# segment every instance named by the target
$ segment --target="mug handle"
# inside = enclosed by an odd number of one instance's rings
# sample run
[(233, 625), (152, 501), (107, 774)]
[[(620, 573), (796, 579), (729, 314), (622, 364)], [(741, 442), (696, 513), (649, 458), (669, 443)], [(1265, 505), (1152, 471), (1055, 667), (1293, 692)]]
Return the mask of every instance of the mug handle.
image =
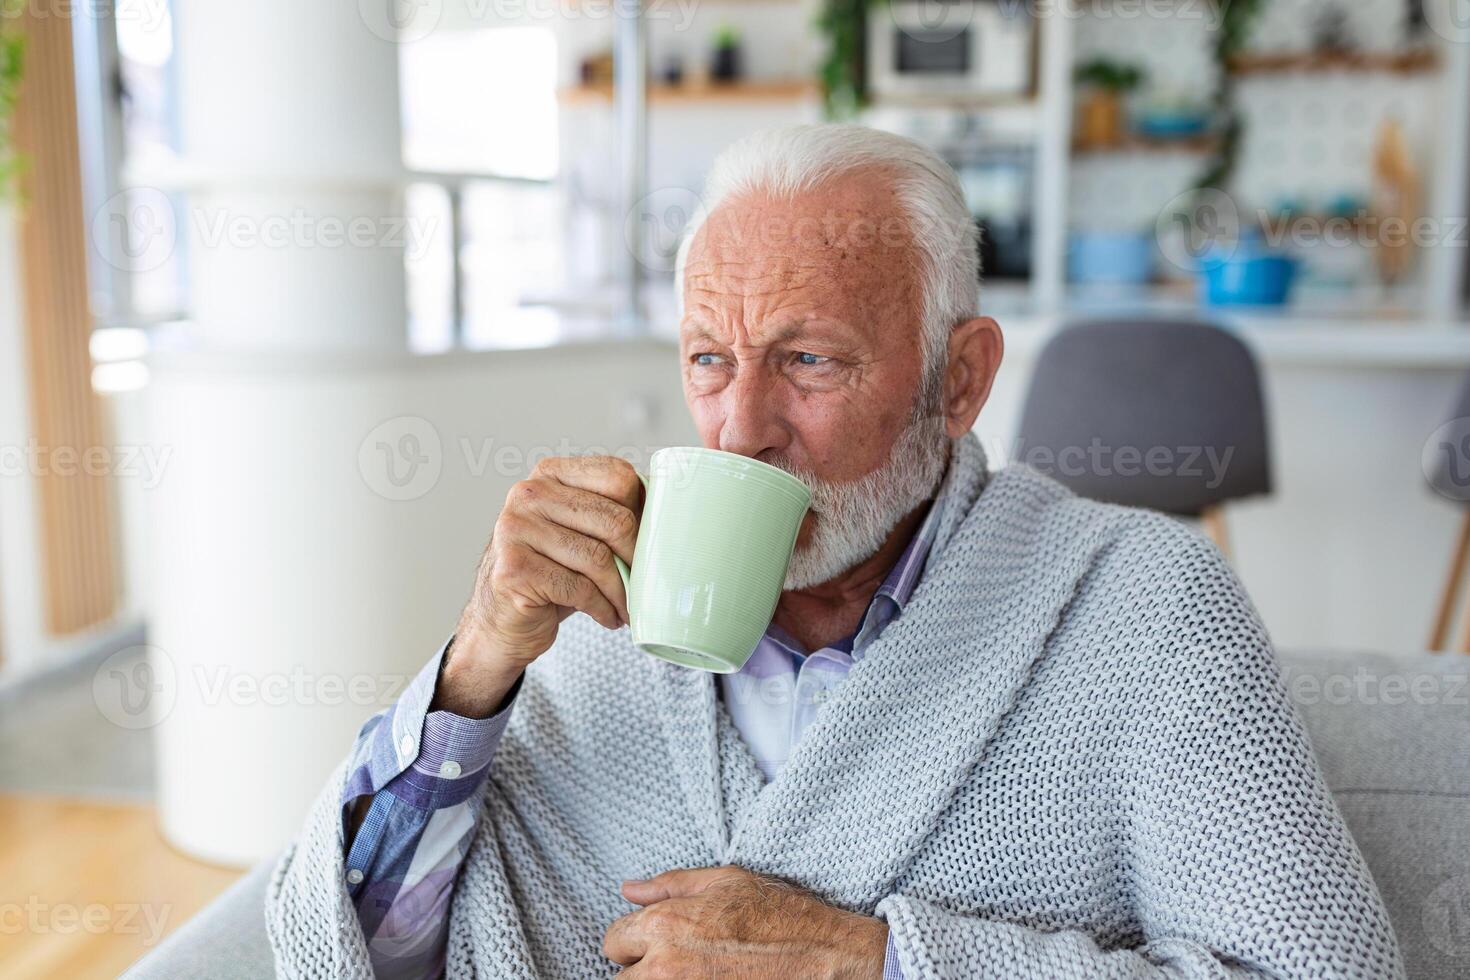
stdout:
[[(614, 554), (614, 561), (625, 589), (625, 596), (630, 588), (630, 582), (631, 568), (622, 558)], [(648, 490), (648, 477), (644, 474), (635, 470), (635, 474), (643, 485), (646, 505)]]

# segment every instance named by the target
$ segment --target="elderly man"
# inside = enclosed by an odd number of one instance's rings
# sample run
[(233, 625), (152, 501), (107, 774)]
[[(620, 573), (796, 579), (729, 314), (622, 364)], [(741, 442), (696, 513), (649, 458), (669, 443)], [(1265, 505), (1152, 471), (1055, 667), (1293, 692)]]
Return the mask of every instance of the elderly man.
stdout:
[(642, 494), (632, 467), (616, 458), (552, 458), (514, 488), (499, 516), (457, 631), (396, 706), (367, 724), (273, 881), (267, 919), (285, 977), (738, 977), (742, 978), (1395, 977), (1403, 971), (1376, 889), (1330, 798), (1277, 675), (1267, 637), (1239, 586), (1210, 544), (1167, 518), (1081, 500), (1018, 466), (991, 474), (972, 430), (1002, 356), (999, 327), (975, 314), (977, 243), (954, 173), (917, 143), (856, 127), (814, 126), (762, 133), (727, 149), (709, 177), (707, 218), (684, 243), (680, 345), (685, 397), (704, 444), (787, 468), (814, 489), (784, 592), (764, 639), (742, 671), (718, 677), (655, 660), (630, 645), (626, 600), (612, 556), (632, 559)]

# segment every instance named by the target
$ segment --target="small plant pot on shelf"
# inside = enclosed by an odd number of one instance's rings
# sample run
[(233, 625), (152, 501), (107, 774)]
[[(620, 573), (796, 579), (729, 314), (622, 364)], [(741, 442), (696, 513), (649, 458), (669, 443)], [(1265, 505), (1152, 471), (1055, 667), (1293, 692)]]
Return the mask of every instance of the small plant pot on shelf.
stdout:
[(1082, 94), (1078, 101), (1076, 136), (1075, 142), (1078, 148), (1086, 150), (1117, 147), (1123, 143), (1126, 133), (1123, 102), (1118, 93), (1110, 90), (1094, 90)]

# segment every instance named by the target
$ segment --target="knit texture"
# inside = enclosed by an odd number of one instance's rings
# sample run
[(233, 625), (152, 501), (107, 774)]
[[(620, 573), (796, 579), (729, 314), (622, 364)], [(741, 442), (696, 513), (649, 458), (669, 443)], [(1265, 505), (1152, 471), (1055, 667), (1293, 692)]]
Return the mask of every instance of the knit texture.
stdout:
[[(618, 972), (599, 952), (605, 927), (634, 908), (619, 895), (619, 882), (672, 868), (732, 864), (794, 880), (839, 906), (887, 919), (906, 978), (1239, 977), (1395, 978), (1403, 971), (1376, 888), (1331, 799), (1281, 683), (1263, 627), (1212, 545), (1168, 517), (1080, 500), (1051, 480), (1013, 466), (986, 481), (984, 456), (973, 436), (958, 441), (943, 491), (949, 498), (924, 578), (900, 618), (890, 624), (811, 724), (780, 777), (767, 786), (718, 697), (713, 676), (657, 661), (580, 615), (565, 622), (555, 647), (530, 669), (485, 791), (485, 811), (453, 896), (447, 970), (450, 977), (586, 979)], [(356, 912), (345, 890), (339, 770), (273, 877), (266, 916), (282, 977), (363, 979), (372, 975)]]

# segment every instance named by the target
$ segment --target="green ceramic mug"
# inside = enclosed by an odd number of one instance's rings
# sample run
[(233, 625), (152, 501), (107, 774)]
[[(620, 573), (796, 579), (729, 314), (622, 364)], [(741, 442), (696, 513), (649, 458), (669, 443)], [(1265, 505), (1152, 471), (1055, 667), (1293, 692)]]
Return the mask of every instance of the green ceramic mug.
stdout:
[(737, 672), (755, 650), (775, 611), (802, 521), (810, 503), (810, 491), (803, 483), (783, 470), (740, 455), (702, 448), (668, 448), (654, 453), (645, 483), (645, 499), (631, 571), (619, 558), (617, 562), (626, 589), (633, 643), (646, 652), (673, 663), (719, 673)]

